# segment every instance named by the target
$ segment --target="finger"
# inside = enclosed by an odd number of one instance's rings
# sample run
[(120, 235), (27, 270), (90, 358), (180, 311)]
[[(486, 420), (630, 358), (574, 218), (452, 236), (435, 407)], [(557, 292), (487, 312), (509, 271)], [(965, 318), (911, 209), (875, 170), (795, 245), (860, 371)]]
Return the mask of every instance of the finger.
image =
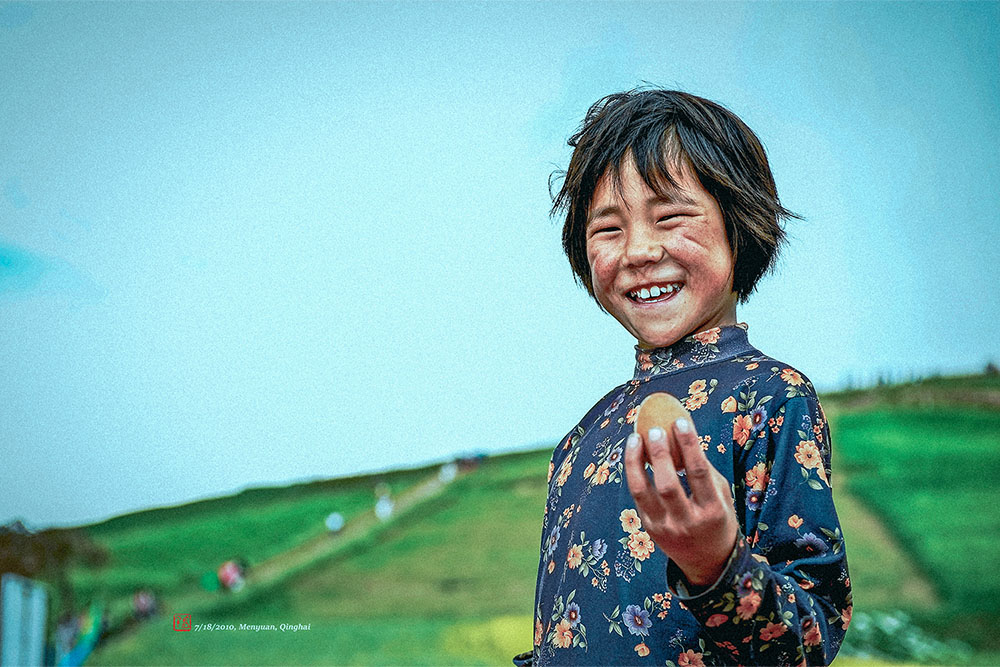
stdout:
[(660, 499), (645, 469), (645, 453), (642, 439), (639, 434), (634, 433), (628, 436), (624, 462), (628, 487), (631, 494), (636, 502), (636, 507), (639, 512), (646, 515), (662, 513), (663, 509)]
[(657, 427), (649, 429), (649, 437), (646, 443), (646, 448), (653, 470), (655, 487), (665, 506), (673, 517), (681, 517), (686, 513), (688, 505), (687, 494), (678, 477), (671, 449), (672, 443), (664, 429)]
[(714, 476), (715, 470), (705, 455), (701, 447), (698, 436), (690, 420), (686, 418), (678, 418), (673, 425), (673, 430), (675, 446), (679, 448), (685, 468), (688, 485), (691, 490), (692, 499), (697, 504), (703, 506), (717, 499)]

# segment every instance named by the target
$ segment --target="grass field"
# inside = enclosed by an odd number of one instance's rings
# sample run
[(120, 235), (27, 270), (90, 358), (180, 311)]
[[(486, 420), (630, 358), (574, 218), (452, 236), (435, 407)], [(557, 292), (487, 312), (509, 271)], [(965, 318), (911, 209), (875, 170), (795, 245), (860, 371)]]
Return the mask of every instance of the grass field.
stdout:
[[(342, 480), (325, 488), (273, 490), (272, 498), (222, 499), (173, 517), (178, 508), (164, 509), (147, 522), (138, 517), (95, 528), (94, 535), (110, 544), (119, 560), (108, 572), (88, 576), (120, 583), (93, 590), (124, 591), (142, 572), (155, 577), (162, 567), (168, 614), (99, 648), (88, 664), (470, 664), (508, 664), (513, 654), (530, 647), (532, 602), (549, 450), (489, 458), (480, 468), (456, 480), (437, 495), (275, 585), (252, 588), (199, 608), (193, 622), (225, 625), (308, 623), (311, 629), (294, 633), (239, 631), (177, 633), (171, 630), (169, 612), (189, 610), (170, 607), (171, 595), (199, 566), (232, 556), (234, 548), (260, 559), (270, 552), (258, 542), (272, 540), (271, 552), (307, 537), (330, 509), (323, 499), (338, 499), (343, 513), (356, 493), (357, 511), (372, 502), (372, 480)], [(844, 656), (836, 664), (873, 665), (886, 663), (849, 657), (895, 639), (861, 631), (862, 622), (892, 626), (900, 609), (942, 638), (959, 637), (977, 645), (974, 664), (994, 664), (1000, 656), (992, 635), (1000, 625), (997, 601), (996, 552), (1000, 505), (987, 499), (994, 473), (1000, 471), (1000, 410), (965, 408), (954, 390), (967, 385), (944, 377), (915, 393), (849, 394), (823, 398), (831, 418), (835, 448), (834, 491), (847, 545), (855, 598), (856, 627), (848, 632)], [(919, 656), (928, 663), (955, 664), (966, 658), (933, 642)], [(204, 552), (172, 561), (171, 544), (190, 542), (200, 534)], [(432, 471), (425, 470), (393, 476), (394, 490), (415, 484)], [(246, 515), (250, 506), (258, 519), (235, 531), (223, 516)], [(977, 402), (988, 402), (997, 382), (986, 380), (976, 383)], [(215, 540), (209, 525), (243, 537)], [(924, 641), (909, 634), (897, 643)], [(901, 645), (898, 656), (917, 655)]]
[(901, 604), (925, 623), (984, 648), (1000, 650), (1000, 642), (993, 631), (1000, 626), (1000, 558), (996, 536), (1000, 535), (1000, 506), (994, 498), (1000, 468), (1000, 411), (934, 407), (895, 407), (841, 415), (837, 422), (837, 442), (852, 492), (877, 512), (937, 589), (942, 604), (935, 608)]
[(391, 526), (343, 557), (320, 563), (279, 589), (248, 592), (194, 622), (233, 623), (311, 623), (312, 629), (294, 634), (244, 632), (174, 633), (167, 622), (148, 626), (98, 652), (90, 664), (500, 664), (531, 645), (531, 611), (548, 452), (536, 452), (489, 459), (473, 474), (459, 479), (439, 495), (409, 514), (400, 515)]

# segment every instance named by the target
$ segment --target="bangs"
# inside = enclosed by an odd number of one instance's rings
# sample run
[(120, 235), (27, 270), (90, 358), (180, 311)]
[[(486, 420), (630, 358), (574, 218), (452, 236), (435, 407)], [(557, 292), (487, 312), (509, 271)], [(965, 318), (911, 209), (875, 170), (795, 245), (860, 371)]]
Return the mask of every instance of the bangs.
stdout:
[(608, 176), (613, 193), (617, 196), (622, 196), (622, 171), (631, 164), (647, 186), (657, 195), (666, 200), (684, 200), (683, 191), (679, 184), (679, 175), (686, 170), (697, 178), (697, 174), (687, 154), (680, 143), (675, 127), (671, 124), (658, 137), (650, 132), (641, 134), (620, 153), (606, 165), (600, 177)]

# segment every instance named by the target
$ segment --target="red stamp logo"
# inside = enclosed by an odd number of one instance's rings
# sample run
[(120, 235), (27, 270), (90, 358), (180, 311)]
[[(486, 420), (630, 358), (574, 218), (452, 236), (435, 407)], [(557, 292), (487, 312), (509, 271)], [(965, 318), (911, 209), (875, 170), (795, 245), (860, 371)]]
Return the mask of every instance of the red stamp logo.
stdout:
[(188, 632), (192, 630), (192, 618), (191, 614), (184, 614), (178, 613), (173, 615), (173, 628), (175, 631)]

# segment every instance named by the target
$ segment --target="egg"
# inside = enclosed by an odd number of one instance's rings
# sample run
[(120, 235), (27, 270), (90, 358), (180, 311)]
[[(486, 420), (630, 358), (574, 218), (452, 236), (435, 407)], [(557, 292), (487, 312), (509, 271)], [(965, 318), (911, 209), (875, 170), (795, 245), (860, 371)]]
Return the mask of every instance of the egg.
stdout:
[(680, 418), (685, 418), (691, 421), (690, 413), (686, 410), (678, 399), (666, 392), (656, 392), (646, 397), (640, 404), (634, 425), (635, 432), (640, 434), (648, 446), (648, 430), (654, 426), (662, 428), (668, 434), (668, 440), (671, 444), (671, 452), (675, 468), (679, 470), (685, 467), (679, 447), (673, 443), (673, 423)]

